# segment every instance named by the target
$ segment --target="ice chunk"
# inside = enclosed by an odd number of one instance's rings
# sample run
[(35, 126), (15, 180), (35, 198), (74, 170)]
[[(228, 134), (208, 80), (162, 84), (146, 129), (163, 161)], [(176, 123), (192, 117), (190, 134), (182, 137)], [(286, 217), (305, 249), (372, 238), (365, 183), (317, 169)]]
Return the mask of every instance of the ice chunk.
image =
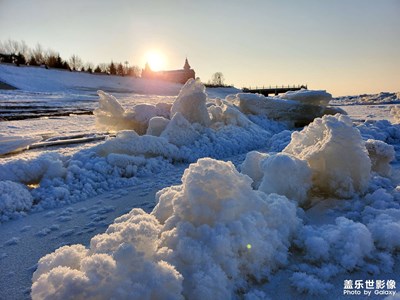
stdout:
[(259, 94), (251, 94), (239, 93), (234, 100), (235, 102), (239, 102), (239, 108), (243, 113), (248, 114), (264, 115), (271, 119), (279, 121), (284, 121), (288, 123), (292, 126), (303, 126), (308, 124), (317, 117), (321, 117), (324, 113), (324, 107), (322, 106), (307, 104), (303, 104), (297, 101), (269, 97), (265, 97)]
[(164, 131), (159, 135), (164, 138), (174, 145), (179, 146), (187, 145), (191, 144), (195, 141), (200, 138), (200, 135), (193, 127), (185, 118), (180, 112), (176, 112), (173, 117), (166, 127)]
[(328, 105), (330, 100), (332, 100), (332, 95), (324, 90), (309, 90), (301, 89), (303, 90), (295, 91), (289, 91), (283, 94), (279, 95), (279, 97), (283, 99), (292, 100), (300, 102), (304, 104), (319, 105), (326, 106)]
[(179, 111), (184, 117), (187, 120), (191, 123), (198, 123), (204, 126), (208, 126), (210, 123), (210, 119), (206, 105), (207, 94), (205, 92), (205, 87), (199, 79), (189, 79), (186, 83), (182, 88), (177, 98), (174, 102), (171, 109), (171, 116), (173, 116)]
[(225, 125), (232, 125), (244, 127), (249, 126), (251, 122), (240, 110), (231, 103), (229, 101), (225, 100), (216, 99), (215, 104), (209, 106), (208, 109), (209, 112), (212, 117), (212, 122), (215, 123)]
[(0, 135), (0, 155), (3, 155), (21, 150), (34, 143), (37, 142), (41, 141), (42, 139), (41, 137), (27, 136), (6, 136)]
[(365, 145), (358, 130), (352, 126), (352, 123), (349, 117), (338, 114), (334, 116), (325, 116), (316, 120), (300, 132), (293, 132), (291, 143), (282, 151), (301, 159), (307, 161), (313, 173), (312, 177), (314, 186), (321, 192), (340, 197), (351, 197), (357, 192), (363, 192), (366, 190), (370, 176), (371, 164)]
[(252, 151), (248, 153), (247, 152), (246, 157), (241, 166), (241, 173), (242, 173), (249, 176), (253, 181), (252, 187), (253, 186), (257, 190), (259, 186), (264, 175), (264, 173), (262, 169), (261, 168), (261, 162), (266, 158), (270, 155), (269, 154), (256, 151)]
[(163, 117), (157, 117), (159, 116), (155, 117), (154, 117), (149, 120), (149, 124), (147, 129), (146, 134), (156, 136), (160, 136), (161, 134), (165, 129), (170, 121), (170, 120), (167, 119)]
[(149, 121), (152, 118), (159, 115), (164, 116), (169, 116), (169, 105), (165, 104), (166, 105), (159, 104), (156, 106), (148, 104), (137, 104), (130, 110), (125, 110), (115, 97), (102, 91), (97, 91), (100, 97), (99, 102), (99, 107), (93, 111), (96, 118), (96, 125), (100, 128), (113, 131), (126, 130), (135, 130), (138, 134), (142, 134), (146, 133)]
[(365, 144), (370, 158), (372, 163), (372, 171), (376, 172), (382, 176), (391, 176), (391, 169), (390, 162), (395, 159), (395, 154), (394, 147), (383, 142), (378, 140), (368, 139)]
[(304, 204), (307, 200), (307, 196), (308, 192), (311, 187), (311, 171), (306, 161), (301, 160), (291, 155), (283, 153), (278, 153), (278, 154), (267, 157), (261, 162), (261, 168), (264, 174), (262, 181), (258, 189), (268, 194), (272, 193), (276, 193), (280, 195), (283, 195), (290, 199), (295, 200), (300, 204)]

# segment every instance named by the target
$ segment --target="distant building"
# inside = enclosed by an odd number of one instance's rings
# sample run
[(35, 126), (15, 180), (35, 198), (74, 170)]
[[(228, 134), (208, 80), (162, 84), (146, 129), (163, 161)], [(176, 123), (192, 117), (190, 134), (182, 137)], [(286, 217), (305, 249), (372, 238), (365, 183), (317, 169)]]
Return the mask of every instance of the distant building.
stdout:
[(186, 57), (185, 63), (183, 69), (177, 70), (155, 71), (151, 70), (151, 69), (148, 63), (146, 63), (145, 67), (142, 72), (142, 78), (156, 79), (161, 80), (179, 83), (185, 84), (187, 80), (191, 78), (195, 79), (195, 72), (190, 66)]

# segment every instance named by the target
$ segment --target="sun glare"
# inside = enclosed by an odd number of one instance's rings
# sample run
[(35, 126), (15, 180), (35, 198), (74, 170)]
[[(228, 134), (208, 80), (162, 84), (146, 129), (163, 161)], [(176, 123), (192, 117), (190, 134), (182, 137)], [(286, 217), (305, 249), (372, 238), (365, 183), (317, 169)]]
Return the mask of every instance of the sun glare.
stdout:
[(150, 51), (152, 52), (148, 52), (146, 56), (146, 59), (150, 67), (153, 71), (159, 71), (164, 69), (165, 67), (165, 61), (164, 57), (161, 53), (154, 51)]

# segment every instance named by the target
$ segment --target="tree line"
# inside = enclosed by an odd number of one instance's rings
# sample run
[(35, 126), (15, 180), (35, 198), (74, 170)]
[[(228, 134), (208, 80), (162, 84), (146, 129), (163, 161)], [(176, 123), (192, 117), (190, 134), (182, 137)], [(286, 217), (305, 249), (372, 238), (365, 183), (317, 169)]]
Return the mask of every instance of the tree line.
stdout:
[(34, 48), (29, 47), (24, 41), (17, 41), (9, 39), (5, 41), (0, 41), (0, 62), (8, 63), (12, 63), (18, 66), (22, 65), (37, 66), (43, 66), (46, 68), (51, 68), (62, 69), (72, 71), (78, 71), (91, 73), (139, 77), (141, 73), (141, 69), (137, 66), (130, 66), (127, 60), (124, 64), (111, 62), (109, 63), (102, 63), (95, 65), (90, 62), (84, 62), (78, 55), (74, 54), (67, 60), (62, 58), (59, 53), (51, 49), (46, 49), (40, 44), (38, 42)]

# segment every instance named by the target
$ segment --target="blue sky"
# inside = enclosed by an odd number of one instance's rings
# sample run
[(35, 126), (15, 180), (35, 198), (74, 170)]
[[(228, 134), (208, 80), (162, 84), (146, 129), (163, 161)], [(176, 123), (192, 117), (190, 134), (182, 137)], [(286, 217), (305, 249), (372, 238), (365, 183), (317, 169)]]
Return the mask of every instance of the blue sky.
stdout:
[(115, 0), (111, 1), (77, 0), (62, 1), (54, 0), (0, 0), (0, 40), (12, 39), (23, 40), (32, 47), (38, 42), (46, 48), (51, 48), (59, 52), (65, 59), (76, 53), (85, 61), (94, 63), (128, 61), (134, 65), (144, 66), (146, 52), (157, 50), (166, 58), (166, 69), (182, 68), (186, 56), (199, 77), (204, 81), (209, 80), (215, 71), (223, 72), (227, 83), (231, 83), (238, 87), (259, 85), (306, 84), (312, 89), (325, 89), (337, 96), (341, 95), (387, 91), (400, 91), (400, 0), (324, 0), (208, 1), (173, 0), (165, 1), (153, 1)]

